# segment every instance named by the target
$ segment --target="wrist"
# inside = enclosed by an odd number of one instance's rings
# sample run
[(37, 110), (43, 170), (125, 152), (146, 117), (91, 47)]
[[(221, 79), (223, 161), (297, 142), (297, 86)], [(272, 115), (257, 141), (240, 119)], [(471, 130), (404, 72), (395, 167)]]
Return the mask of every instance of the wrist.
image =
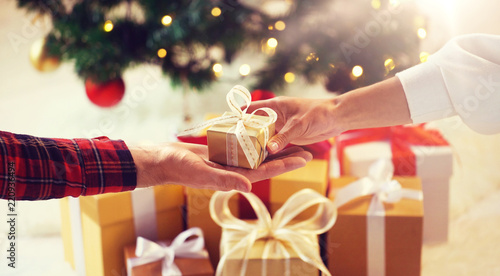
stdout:
[(161, 183), (160, 178), (161, 180), (160, 171), (160, 162), (159, 158), (160, 154), (158, 148), (154, 146), (134, 146), (129, 148), (132, 156), (136, 167), (137, 177), (137, 188), (153, 186)]
[(349, 121), (347, 116), (348, 112), (343, 95), (342, 95), (333, 98), (333, 99), (328, 100), (328, 104), (327, 111), (331, 120), (329, 120), (330, 124), (329, 127), (334, 135), (332, 136), (336, 136), (350, 129)]

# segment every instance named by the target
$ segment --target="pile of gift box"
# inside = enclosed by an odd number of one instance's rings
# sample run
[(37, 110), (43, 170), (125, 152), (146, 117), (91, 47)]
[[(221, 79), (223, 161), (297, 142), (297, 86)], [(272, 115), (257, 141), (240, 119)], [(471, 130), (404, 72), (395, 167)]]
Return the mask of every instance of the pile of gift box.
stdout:
[[(313, 153), (314, 159), (304, 167), (254, 184), (251, 193), (221, 192), (167, 185), (121, 193), (62, 199), (62, 234), (66, 259), (80, 275), (104, 276), (137, 275), (275, 275), (420, 275), (422, 244), (445, 243), (448, 237), (449, 181), (452, 171), (452, 150), (437, 131), (428, 129), (422, 124), (350, 131), (332, 139), (304, 147)], [(185, 142), (206, 143), (206, 132), (201, 136), (183, 138)], [(218, 146), (217, 151), (224, 151), (225, 147)], [(226, 142), (211, 141), (226, 146)], [(226, 135), (220, 135), (221, 139), (227, 139)]]

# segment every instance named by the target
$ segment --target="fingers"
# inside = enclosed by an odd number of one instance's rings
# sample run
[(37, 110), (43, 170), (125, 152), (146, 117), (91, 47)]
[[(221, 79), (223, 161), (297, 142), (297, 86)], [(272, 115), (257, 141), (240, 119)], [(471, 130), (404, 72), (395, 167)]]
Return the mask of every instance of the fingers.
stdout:
[(298, 155), (302, 157), (307, 161), (311, 160), (306, 158), (309, 157), (309, 152), (308, 152), (301, 147), (297, 146), (293, 146), (288, 148), (287, 148), (275, 154), (272, 154), (268, 156), (264, 162), (268, 162), (277, 159), (287, 157), (294, 154)]
[(200, 183), (204, 183), (205, 188), (215, 190), (225, 191), (236, 190), (243, 192), (250, 192), (251, 188), (251, 181), (241, 174), (232, 171), (227, 169), (227, 167), (208, 161), (207, 162), (207, 169), (205, 174), (199, 174), (201, 177)]
[[(272, 99), (270, 99), (257, 101), (251, 102), (250, 106), (248, 108), (247, 112), (250, 113), (257, 109), (264, 107), (266, 107), (273, 108), (273, 104), (276, 100), (276, 98)], [(246, 108), (246, 106), (243, 106), (242, 109)]]
[(295, 148), (290, 148), (281, 153), (277, 156), (273, 156), (273, 158), (262, 163), (257, 169), (253, 170), (239, 168), (233, 167), (227, 167), (225, 168), (241, 174), (253, 183), (261, 180), (268, 179), (273, 177), (284, 173), (290, 171), (303, 167), (308, 162), (312, 159), (312, 154), (298, 147), (293, 147)]

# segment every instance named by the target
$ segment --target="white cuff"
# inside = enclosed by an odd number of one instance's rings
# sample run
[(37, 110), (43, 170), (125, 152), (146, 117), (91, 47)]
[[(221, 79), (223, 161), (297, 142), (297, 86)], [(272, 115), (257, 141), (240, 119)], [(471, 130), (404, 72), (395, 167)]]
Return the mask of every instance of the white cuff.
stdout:
[(406, 97), (411, 117), (413, 123), (421, 123), (457, 115), (449, 96), (441, 71), (438, 66), (430, 61), (427, 61), (396, 74), (402, 84)]

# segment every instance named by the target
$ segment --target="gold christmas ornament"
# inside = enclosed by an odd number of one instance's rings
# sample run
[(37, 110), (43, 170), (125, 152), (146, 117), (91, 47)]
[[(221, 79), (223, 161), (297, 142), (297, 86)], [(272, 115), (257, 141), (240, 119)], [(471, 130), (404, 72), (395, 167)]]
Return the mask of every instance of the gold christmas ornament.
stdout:
[(53, 71), (60, 66), (60, 61), (59, 57), (51, 56), (48, 53), (46, 45), (46, 38), (41, 38), (36, 40), (31, 47), (30, 52), (30, 60), (32, 64), (38, 71), (43, 72), (48, 72)]

